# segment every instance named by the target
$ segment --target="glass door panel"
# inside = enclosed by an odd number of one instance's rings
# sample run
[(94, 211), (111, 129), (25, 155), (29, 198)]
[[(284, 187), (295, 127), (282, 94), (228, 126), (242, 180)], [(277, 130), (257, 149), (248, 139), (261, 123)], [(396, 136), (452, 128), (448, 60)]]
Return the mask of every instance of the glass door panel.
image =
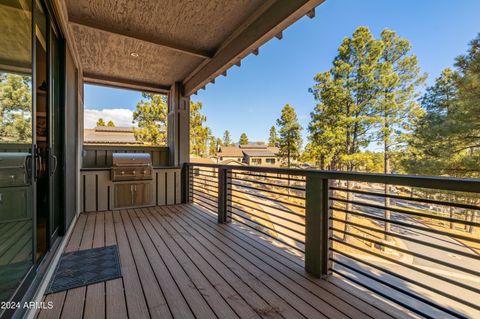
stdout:
[(33, 264), (33, 181), (32, 177), (33, 121), (33, 104), (32, 93), (33, 89), (32, 66), (32, 10), (30, 1), (0, 0), (0, 155), (0, 301), (7, 301), (11, 299), (25, 276)]

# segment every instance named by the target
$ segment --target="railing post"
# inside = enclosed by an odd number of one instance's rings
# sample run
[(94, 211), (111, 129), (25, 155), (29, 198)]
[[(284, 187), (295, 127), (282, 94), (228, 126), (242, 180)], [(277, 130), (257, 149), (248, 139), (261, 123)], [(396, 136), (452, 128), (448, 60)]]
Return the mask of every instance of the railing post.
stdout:
[(182, 185), (181, 190), (182, 188), (181, 198), (181, 202), (183, 203), (187, 203), (191, 202), (190, 193), (190, 167), (188, 163), (184, 163), (182, 167), (182, 171), (181, 175), (182, 179)]
[(329, 275), (330, 263), (330, 244), (329, 239), (330, 235), (329, 224), (329, 180), (311, 175), (307, 175), (306, 180), (306, 203), (305, 258), (305, 268), (307, 272), (316, 277), (323, 277)]
[(222, 223), (222, 224), (227, 222), (228, 200), (229, 196), (228, 183), (228, 169), (221, 167), (223, 168), (218, 168), (218, 223)]

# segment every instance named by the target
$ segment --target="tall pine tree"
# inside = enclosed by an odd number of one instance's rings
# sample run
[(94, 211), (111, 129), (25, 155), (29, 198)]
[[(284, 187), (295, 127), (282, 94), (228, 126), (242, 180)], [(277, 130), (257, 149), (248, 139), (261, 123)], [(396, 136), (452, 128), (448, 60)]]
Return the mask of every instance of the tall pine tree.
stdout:
[(278, 145), (278, 135), (275, 126), (273, 126), (270, 128), (269, 135), (268, 146), (271, 147), (277, 147)]
[(288, 104), (286, 104), (282, 110), (281, 115), (279, 119), (277, 119), (277, 125), (279, 128), (279, 151), (278, 155), (283, 161), (287, 167), (291, 167), (293, 161), (295, 161), (300, 155), (300, 151), (302, 143), (301, 132), (302, 128), (298, 122), (297, 115), (293, 107)]
[(340, 169), (352, 171), (357, 167), (358, 156), (361, 149), (369, 145), (371, 138), (371, 133), (375, 120), (373, 108), (377, 97), (377, 91), (375, 79), (377, 73), (378, 61), (381, 55), (383, 46), (381, 41), (375, 39), (367, 27), (358, 27), (352, 36), (344, 39), (338, 50), (338, 54), (334, 59), (332, 68), (326, 72), (318, 73), (315, 77), (316, 84), (310, 90), (317, 102), (315, 109), (311, 114), (311, 120), (308, 128), (310, 135), (311, 148), (316, 154), (318, 158), (318, 163), (321, 168)]
[(223, 146), (227, 146), (227, 147), (232, 145), (233, 144), (230, 133), (227, 129), (224, 133), (223, 138)]
[(248, 145), (249, 143), (248, 137), (247, 137), (246, 133), (242, 133), (239, 140), (239, 145)]

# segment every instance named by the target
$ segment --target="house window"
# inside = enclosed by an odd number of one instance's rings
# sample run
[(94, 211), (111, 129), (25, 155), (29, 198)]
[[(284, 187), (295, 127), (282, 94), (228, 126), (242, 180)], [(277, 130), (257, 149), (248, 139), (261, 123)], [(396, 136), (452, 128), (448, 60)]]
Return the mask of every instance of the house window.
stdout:
[(266, 163), (269, 164), (270, 164), (274, 165), (275, 163), (275, 159), (272, 159), (268, 158), (267, 160), (266, 158)]
[(262, 162), (261, 158), (253, 158), (252, 160), (252, 164), (255, 165), (261, 165), (262, 163)]

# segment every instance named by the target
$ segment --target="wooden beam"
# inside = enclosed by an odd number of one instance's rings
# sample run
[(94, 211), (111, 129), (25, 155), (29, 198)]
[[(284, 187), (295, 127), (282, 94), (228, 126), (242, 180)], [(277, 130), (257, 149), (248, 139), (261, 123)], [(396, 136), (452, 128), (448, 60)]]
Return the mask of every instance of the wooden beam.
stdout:
[(311, 19), (313, 19), (315, 16), (315, 8), (311, 10), (307, 13), (307, 16)]
[(112, 87), (127, 89), (145, 92), (157, 93), (164, 94), (168, 94), (170, 87), (168, 86), (160, 85), (152, 83), (130, 80), (111, 77), (100, 75), (85, 73), (84, 76), (84, 82), (87, 83), (105, 86)]
[(291, 0), (287, 1), (278, 1), (274, 3), (246, 27), (233, 39), (229, 39), (227, 45), (221, 45), (219, 50), (215, 54), (213, 58), (195, 73), (187, 77), (189, 79), (184, 82), (185, 94), (189, 95), (222, 73), (244, 57), (285, 29), (324, 1), (325, 0)]
[(204, 59), (210, 59), (213, 55), (210, 51), (204, 50), (183, 46), (173, 42), (156, 38), (156, 37), (148, 35), (141, 35), (137, 34), (133, 31), (121, 31), (117, 30), (111, 26), (107, 26), (90, 22), (85, 21), (81, 21), (69, 20), (70, 24), (85, 28), (95, 29), (112, 34), (130, 38), (141, 41), (146, 42), (152, 43), (159, 46), (182, 53), (195, 56), (200, 57)]

